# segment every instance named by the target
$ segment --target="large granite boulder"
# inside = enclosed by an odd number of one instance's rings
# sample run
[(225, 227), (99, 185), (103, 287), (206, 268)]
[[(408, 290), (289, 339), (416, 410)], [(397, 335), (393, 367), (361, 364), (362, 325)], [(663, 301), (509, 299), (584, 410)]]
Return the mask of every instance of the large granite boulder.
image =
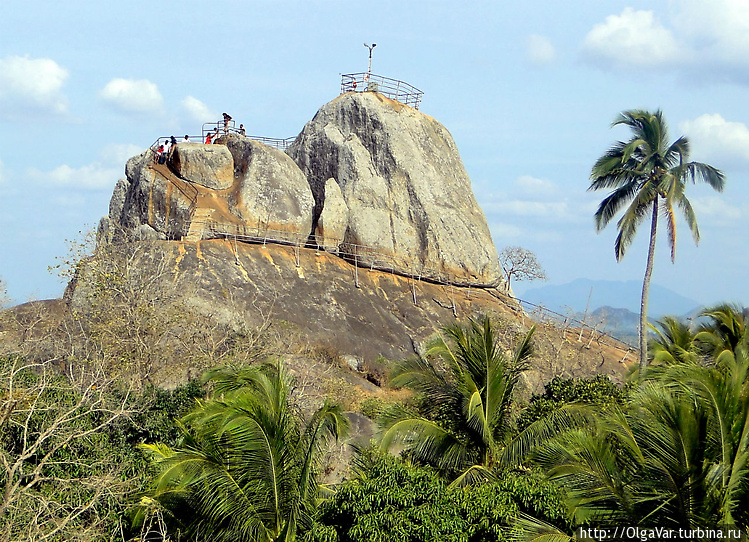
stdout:
[(131, 158), (125, 166), (126, 177), (119, 180), (115, 187), (110, 203), (109, 216), (102, 219), (99, 228), (100, 237), (107, 241), (149, 239), (179, 239), (184, 233), (186, 226), (190, 222), (192, 201), (185, 189), (185, 183), (176, 178), (172, 183), (163, 172), (168, 171), (164, 165), (155, 165), (154, 154), (150, 149)]
[(325, 204), (317, 220), (314, 232), (317, 244), (328, 249), (336, 248), (340, 244), (344, 237), (348, 225), (349, 215), (349, 211), (338, 184), (332, 177), (326, 181), (325, 188)]
[(446, 128), (432, 118), (414, 109), (375, 93), (345, 93), (322, 107), (287, 151), (308, 178), (316, 204), (315, 221), (323, 215), (326, 204), (326, 181), (332, 177), (336, 180), (348, 208), (348, 222), (345, 235), (345, 244), (370, 246), (377, 254), (363, 254), (358, 261), (379, 265), (384, 261), (396, 271), (450, 279), (460, 284), (498, 285), (502, 280), (502, 273), (486, 220), (473, 195), (470, 181), (453, 140)]
[(226, 146), (233, 158), (234, 164), (235, 186), (228, 198), (230, 205), (244, 222), (253, 227), (257, 225), (270, 231), (290, 232), (301, 236), (305, 239), (311, 233), (313, 216), (314, 201), (307, 179), (292, 159), (282, 151), (248, 138), (234, 133), (220, 139), (220, 143)]
[(167, 164), (156, 164), (153, 151), (149, 150), (127, 161), (125, 178), (119, 180), (113, 193), (108, 216), (102, 219), (99, 226), (99, 240), (105, 242), (163, 239), (196, 241), (229, 233), (273, 236), (275, 231), (282, 241), (305, 243), (312, 230), (314, 199), (305, 176), (289, 156), (278, 150), (247, 138), (234, 134), (220, 139), (219, 144), (178, 144)]
[(181, 177), (208, 188), (219, 190), (231, 187), (234, 182), (234, 165), (232, 155), (225, 146), (212, 144), (180, 143), (175, 146), (171, 159), (171, 164), (175, 172)]

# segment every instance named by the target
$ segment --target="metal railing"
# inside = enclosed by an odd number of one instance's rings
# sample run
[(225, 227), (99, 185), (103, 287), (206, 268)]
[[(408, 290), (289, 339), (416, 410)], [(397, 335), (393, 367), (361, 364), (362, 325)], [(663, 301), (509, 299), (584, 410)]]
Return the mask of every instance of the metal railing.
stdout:
[(316, 248), (336, 255), (358, 267), (376, 270), (441, 284), (482, 288), (491, 288), (497, 285), (470, 281), (442, 270), (429, 267), (421, 263), (381, 252), (373, 247), (347, 242), (341, 239), (326, 238), (324, 243), (317, 237), (295, 232), (270, 229), (267, 225), (260, 222), (255, 226), (223, 223), (211, 220), (193, 222), (185, 225), (184, 232), (185, 237), (193, 225), (202, 229), (202, 239), (229, 238), (244, 242), (265, 244), (267, 243)]
[(590, 348), (593, 342), (600, 346), (605, 346), (616, 349), (625, 353), (619, 362), (623, 364), (632, 353), (632, 361), (637, 357), (638, 348), (634, 345), (601, 329), (605, 325), (605, 320), (589, 321), (585, 318), (581, 320), (569, 315), (564, 315), (540, 305), (515, 297), (510, 296), (505, 293), (499, 294), (493, 293), (494, 297), (504, 301), (508, 307), (513, 308), (507, 301), (511, 300), (515, 305), (515, 311), (522, 320), (528, 318), (535, 323), (554, 327), (562, 332), (562, 339), (579, 343), (586, 348)]
[[(298, 265), (300, 265), (299, 248), (312, 248), (334, 254), (353, 265), (355, 280), (358, 288), (358, 270), (363, 269), (382, 271), (412, 279), (414, 303), (416, 299), (415, 282), (423, 281), (447, 286), (464, 288), (470, 298), (472, 288), (487, 292), (517, 312), (520, 318), (528, 318), (537, 323), (549, 325), (561, 330), (563, 339), (567, 340), (567, 335), (588, 349), (594, 343), (615, 348), (625, 353), (620, 362), (625, 362), (629, 354), (636, 351), (634, 347), (600, 329), (602, 322), (591, 323), (560, 314), (544, 307), (500, 292), (495, 285), (472, 282), (438, 269), (431, 268), (422, 264), (381, 252), (370, 246), (344, 242), (336, 239), (328, 239), (325, 245), (318, 239), (296, 232), (270, 229), (260, 222), (255, 226), (222, 223), (211, 220), (193, 223), (202, 228), (201, 239), (226, 239), (238, 242), (257, 244), (278, 244), (294, 247)], [(453, 294), (453, 312), (457, 310)], [(191, 229), (188, 224), (184, 230)]]
[(276, 138), (272, 138), (257, 136), (246, 136), (251, 139), (265, 144), (280, 150), (284, 151), (295, 141), (297, 136), (295, 136), (283, 139)]
[[(188, 210), (188, 214), (192, 216), (197, 207), (197, 202), (199, 191), (192, 182), (191, 182), (179, 177), (167, 164), (150, 164), (149, 167), (160, 174), (186, 198), (190, 203)], [(157, 166), (162, 166), (166, 169), (166, 173), (165, 173)], [(175, 182), (172, 177), (176, 177), (180, 182)]]
[[(284, 151), (295, 141), (297, 136), (286, 138), (272, 138), (266, 137), (249, 135), (251, 136), (244, 136), (280, 150)], [(203, 136), (188, 136), (190, 139), (190, 143), (204, 143), (207, 133), (214, 133), (215, 129), (213, 131), (207, 130)], [(165, 143), (172, 138), (169, 136), (163, 136), (158, 138), (150, 147), (151, 149), (155, 149), (160, 145)], [(229, 132), (240, 134), (240, 130), (235, 128), (230, 128)], [(177, 139), (177, 143), (184, 143), (183, 139)], [(223, 134), (220, 128), (220, 135), (224, 135)]]
[(202, 124), (202, 138), (201, 143), (205, 141), (206, 136), (210, 133), (210, 134), (214, 134), (218, 130), (219, 136), (234, 132), (239, 134), (239, 130), (235, 126), (235, 120), (230, 120), (227, 125), (223, 120), (215, 122), (207, 123)]
[(423, 95), (422, 91), (405, 82), (378, 75), (365, 73), (354, 73), (341, 75), (341, 94), (348, 92), (377, 92), (411, 107), (418, 109), (420, 105)]

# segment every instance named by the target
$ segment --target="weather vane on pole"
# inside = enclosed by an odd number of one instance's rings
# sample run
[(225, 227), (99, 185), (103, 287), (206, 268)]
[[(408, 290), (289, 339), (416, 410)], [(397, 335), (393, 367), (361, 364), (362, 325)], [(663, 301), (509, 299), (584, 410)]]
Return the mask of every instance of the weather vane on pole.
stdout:
[(370, 77), (371, 73), (372, 57), (372, 50), (376, 47), (376, 43), (373, 43), (371, 46), (366, 43), (363, 45), (369, 49), (369, 61), (368, 70), (366, 78), (366, 81), (368, 81)]

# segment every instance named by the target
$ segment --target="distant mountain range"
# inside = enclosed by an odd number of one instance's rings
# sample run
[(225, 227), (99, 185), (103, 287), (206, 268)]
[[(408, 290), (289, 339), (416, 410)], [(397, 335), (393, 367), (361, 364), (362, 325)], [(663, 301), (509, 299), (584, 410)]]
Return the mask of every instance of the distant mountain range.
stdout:
[[(589, 314), (601, 307), (625, 309), (639, 315), (642, 283), (638, 281), (613, 281), (578, 279), (569, 283), (560, 285), (548, 285), (528, 290), (520, 297), (524, 300), (563, 314), (571, 312), (584, 313), (587, 305)], [(649, 295), (648, 314), (649, 318), (658, 318), (664, 315), (685, 315), (700, 307), (701, 303), (657, 284), (651, 284)]]
[[(572, 282), (561, 285), (549, 285), (527, 290), (520, 298), (531, 303), (542, 306), (550, 310), (581, 320), (623, 341), (633, 345), (637, 343), (641, 291), (642, 283), (637, 281), (607, 281), (583, 279), (578, 279)], [(651, 321), (665, 315), (692, 316), (702, 307), (698, 301), (688, 298), (658, 284), (651, 284), (649, 295), (648, 316)]]

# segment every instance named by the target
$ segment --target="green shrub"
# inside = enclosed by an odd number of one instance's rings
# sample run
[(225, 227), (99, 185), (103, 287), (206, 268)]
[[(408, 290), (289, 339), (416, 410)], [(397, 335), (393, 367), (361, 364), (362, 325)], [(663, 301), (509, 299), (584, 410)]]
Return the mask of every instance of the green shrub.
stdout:
[(518, 429), (522, 431), (532, 423), (564, 405), (571, 403), (582, 403), (597, 406), (603, 409), (614, 404), (623, 405), (627, 397), (627, 388), (615, 385), (606, 375), (598, 375), (593, 379), (563, 379), (557, 376), (545, 386), (545, 393), (533, 396), (529, 404), (523, 411), (518, 420)]
[(505, 472), (497, 482), (461, 488), (450, 488), (432, 469), (409, 466), (397, 458), (367, 449), (358, 458), (358, 478), (341, 485), (335, 495), (321, 506), (316, 523), (304, 538), (305, 542), (411, 542), (433, 540), (452, 542), (504, 541), (509, 536), (514, 520), (521, 512), (558, 525), (566, 525), (563, 492), (534, 473)]

